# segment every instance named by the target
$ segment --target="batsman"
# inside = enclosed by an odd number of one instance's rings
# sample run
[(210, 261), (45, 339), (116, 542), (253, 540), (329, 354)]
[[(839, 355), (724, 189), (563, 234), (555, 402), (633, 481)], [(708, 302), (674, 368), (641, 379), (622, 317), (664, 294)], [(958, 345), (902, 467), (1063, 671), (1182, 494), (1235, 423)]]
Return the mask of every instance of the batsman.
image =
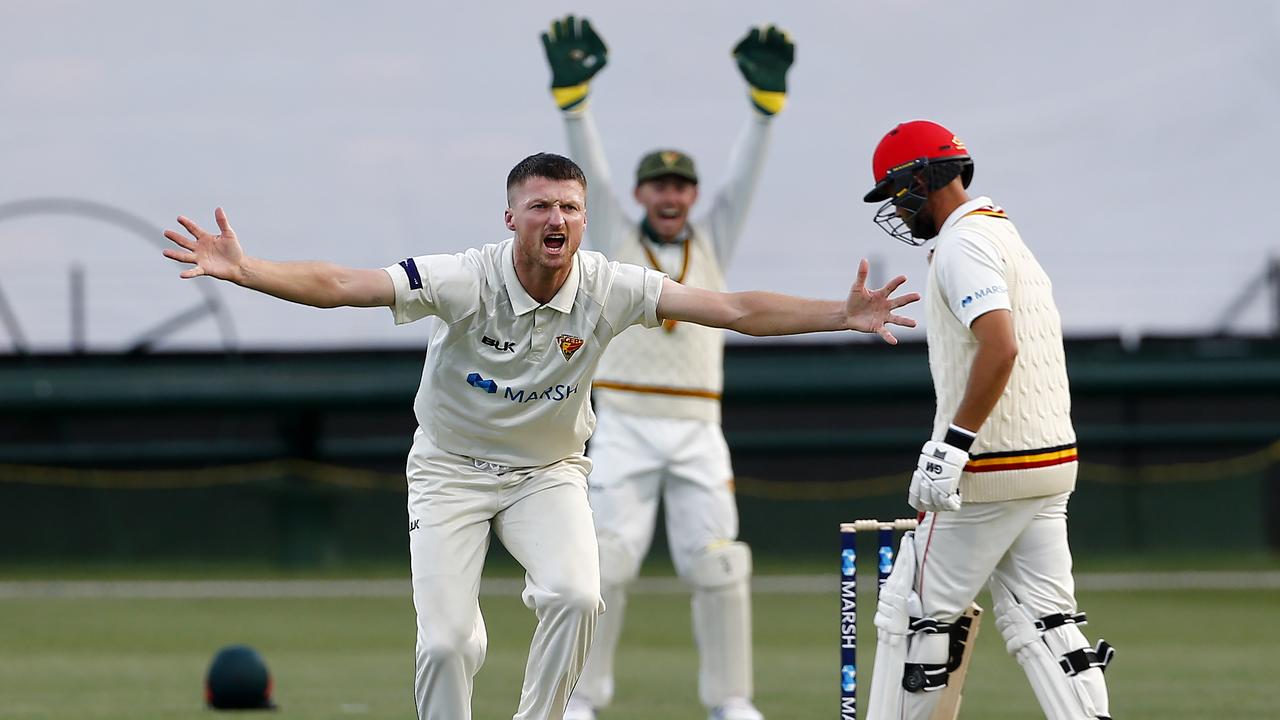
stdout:
[[(627, 586), (635, 579), (652, 540), (659, 499), (664, 503), (669, 545), (678, 574), (692, 588), (692, 624), (700, 659), (699, 693), (713, 720), (763, 720), (752, 701), (752, 642), (749, 581), (752, 567), (750, 547), (737, 540), (738, 524), (729, 453), (720, 424), (724, 333), (689, 323), (665, 322), (659, 329), (622, 332), (604, 356), (593, 388), (599, 421), (589, 452), (595, 466), (588, 483), (600, 551), (602, 591), (607, 610), (600, 619), (588, 660), (565, 716), (566, 720), (595, 720), (596, 710), (610, 704), (614, 691), (614, 658), (623, 626)], [(701, 187), (693, 158), (678, 150), (661, 147), (639, 160), (632, 197), (644, 209), (640, 221), (632, 220), (616, 196), (599, 134), (587, 105), (589, 84), (608, 61), (606, 45), (588, 20), (570, 16), (556, 21), (542, 39), (552, 74), (551, 90), (565, 122), (571, 156), (581, 165), (593, 189), (587, 200), (591, 221), (586, 242), (610, 258), (654, 269), (695, 288), (725, 290), (724, 270), (736, 248), (764, 160), (772, 124), (786, 102), (786, 75), (794, 59), (794, 45), (784, 32), (772, 26), (752, 29), (733, 48), (732, 55), (749, 88), (745, 124), (732, 151), (727, 181), (711, 201), (709, 211), (696, 222), (689, 217)]]
[(923, 720), (932, 717), (952, 671), (961, 665), (953, 628), (985, 582), (991, 591), (996, 626), (1027, 677), (1048, 720), (1106, 719), (1111, 717), (1103, 672), (1114, 654), (1105, 640), (1092, 647), (1080, 629), (1087, 619), (1076, 605), (1067, 530), (1067, 506), (1077, 476), (1077, 453), (1060, 320), (1049, 278), (1005, 211), (986, 197), (968, 197), (974, 166), (964, 142), (938, 123), (920, 120), (900, 124), (883, 137), (873, 155), (874, 188), (863, 199), (882, 203), (875, 220), (892, 236), (916, 247), (932, 240), (925, 295), (929, 360), (937, 398), (932, 438), (923, 445), (907, 499), (922, 514), (918, 528), (904, 537), (896, 565), (882, 591), (875, 620), (878, 639), (868, 717), (874, 720)]

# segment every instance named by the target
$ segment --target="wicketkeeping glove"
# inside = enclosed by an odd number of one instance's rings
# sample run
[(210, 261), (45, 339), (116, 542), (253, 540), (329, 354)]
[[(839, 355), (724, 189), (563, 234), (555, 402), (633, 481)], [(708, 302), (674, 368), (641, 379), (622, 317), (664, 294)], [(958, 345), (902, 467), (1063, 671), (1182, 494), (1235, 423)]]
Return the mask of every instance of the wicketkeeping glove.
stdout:
[(562, 110), (579, 110), (584, 108), (589, 90), (589, 81), (607, 64), (607, 47), (586, 18), (578, 19), (570, 15), (561, 20), (553, 20), (550, 31), (542, 33), (541, 37), (552, 74), (551, 91), (556, 102)]
[(961, 501), (958, 491), (959, 478), (970, 457), (967, 452), (944, 442), (930, 441), (923, 446), (916, 469), (913, 474), (909, 492), (909, 505), (920, 512), (954, 511), (960, 509)]
[(742, 74), (750, 87), (750, 97), (755, 108), (764, 115), (771, 116), (781, 111), (786, 101), (786, 74), (794, 61), (795, 46), (786, 33), (771, 24), (762, 28), (752, 28), (744, 38), (734, 47), (733, 56)]

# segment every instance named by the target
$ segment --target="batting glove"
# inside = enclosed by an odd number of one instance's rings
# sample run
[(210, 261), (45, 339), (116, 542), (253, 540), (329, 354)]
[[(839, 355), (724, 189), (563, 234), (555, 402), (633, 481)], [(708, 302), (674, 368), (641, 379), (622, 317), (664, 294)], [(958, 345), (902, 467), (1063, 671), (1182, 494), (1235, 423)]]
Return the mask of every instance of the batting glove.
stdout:
[(733, 49), (733, 56), (741, 73), (750, 87), (750, 98), (756, 110), (767, 116), (771, 116), (781, 111), (786, 103), (786, 74), (794, 61), (795, 46), (786, 33), (771, 24), (760, 28), (752, 28), (748, 33)]
[(559, 108), (566, 111), (584, 109), (589, 89), (589, 81), (607, 64), (607, 47), (586, 18), (580, 20), (569, 14), (562, 20), (553, 21), (549, 32), (544, 32), (541, 36), (552, 75), (551, 92)]
[(909, 492), (909, 505), (920, 512), (954, 511), (960, 509), (961, 501), (958, 491), (959, 478), (970, 457), (967, 452), (945, 442), (929, 441), (923, 446), (916, 469), (913, 474)]

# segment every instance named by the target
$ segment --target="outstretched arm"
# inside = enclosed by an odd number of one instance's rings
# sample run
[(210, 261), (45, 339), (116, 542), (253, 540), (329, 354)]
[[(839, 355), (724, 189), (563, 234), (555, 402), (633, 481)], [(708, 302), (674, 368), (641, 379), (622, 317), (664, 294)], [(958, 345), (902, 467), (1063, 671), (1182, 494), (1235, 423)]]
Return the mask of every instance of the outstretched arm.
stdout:
[(289, 301), (324, 308), (345, 306), (360, 307), (390, 306), (394, 304), (394, 288), (389, 276), (380, 269), (355, 269), (322, 262), (277, 262), (250, 257), (245, 255), (223, 209), (217, 208), (214, 215), (220, 231), (218, 236), (204, 230), (188, 217), (180, 216), (176, 219), (187, 231), (191, 237), (174, 230), (165, 230), (164, 235), (179, 247), (162, 250), (167, 258), (193, 266), (179, 274), (184, 279), (207, 276), (227, 281)]
[(589, 225), (585, 241), (590, 248), (611, 256), (617, 245), (633, 226), (614, 192), (602, 142), (588, 107), (589, 82), (608, 64), (608, 50), (602, 38), (587, 19), (570, 16), (552, 21), (549, 32), (542, 33), (542, 41), (552, 76), (551, 90), (563, 117), (568, 139), (569, 156), (581, 167), (588, 181), (587, 214)]
[(898, 276), (878, 290), (868, 290), (865, 285), (870, 264), (864, 259), (860, 263), (856, 281), (846, 302), (815, 300), (762, 291), (724, 293), (688, 287), (666, 278), (657, 306), (659, 318), (723, 328), (753, 336), (771, 336), (842, 330), (852, 330), (879, 334), (887, 343), (896, 344), (897, 340), (887, 326), (891, 324), (912, 328), (917, 324), (913, 319), (895, 314), (893, 310), (919, 300), (920, 295), (914, 292), (892, 298), (892, 293), (906, 281), (905, 276)]
[(586, 205), (588, 224), (585, 241), (590, 248), (611, 257), (623, 239), (629, 237), (633, 224), (614, 192), (602, 143), (589, 110), (562, 112), (567, 133), (570, 156), (581, 167), (588, 182)]
[(730, 262), (745, 223), (745, 219), (764, 163), (773, 116), (782, 110), (786, 97), (786, 76), (795, 58), (795, 46), (788, 34), (770, 24), (764, 28), (754, 28), (734, 47), (733, 56), (750, 89), (753, 109), (731, 152), (727, 181), (714, 198), (707, 222), (710, 226), (716, 255), (722, 264)]
[(772, 119), (752, 111), (731, 152), (727, 182), (714, 197), (707, 219), (716, 256), (723, 266), (731, 261), (744, 228), (746, 217), (763, 168), (769, 142)]

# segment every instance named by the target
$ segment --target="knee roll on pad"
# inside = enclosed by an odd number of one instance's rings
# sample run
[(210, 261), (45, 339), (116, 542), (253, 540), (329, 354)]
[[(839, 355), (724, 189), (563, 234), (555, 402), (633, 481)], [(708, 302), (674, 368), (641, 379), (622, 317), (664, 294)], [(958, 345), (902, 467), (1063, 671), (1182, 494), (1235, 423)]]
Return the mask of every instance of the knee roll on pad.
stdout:
[(601, 582), (608, 585), (625, 585), (635, 580), (638, 575), (641, 559), (636, 557), (627, 547), (620, 537), (612, 534), (599, 534), (598, 541)]
[(1114, 649), (1103, 640), (1092, 648), (1078, 627), (1086, 622), (1085, 613), (1049, 615), (1037, 619), (1006, 589), (992, 586), (995, 605), (996, 623), (1006, 641), (1006, 649), (1022, 666), (1048, 720), (1073, 720), (1109, 717), (1107, 690), (1102, 672), (1114, 656)]
[(696, 588), (711, 589), (729, 586), (747, 581), (752, 573), (752, 558), (749, 546), (742, 542), (732, 541), (709, 547), (690, 561), (686, 580)]

